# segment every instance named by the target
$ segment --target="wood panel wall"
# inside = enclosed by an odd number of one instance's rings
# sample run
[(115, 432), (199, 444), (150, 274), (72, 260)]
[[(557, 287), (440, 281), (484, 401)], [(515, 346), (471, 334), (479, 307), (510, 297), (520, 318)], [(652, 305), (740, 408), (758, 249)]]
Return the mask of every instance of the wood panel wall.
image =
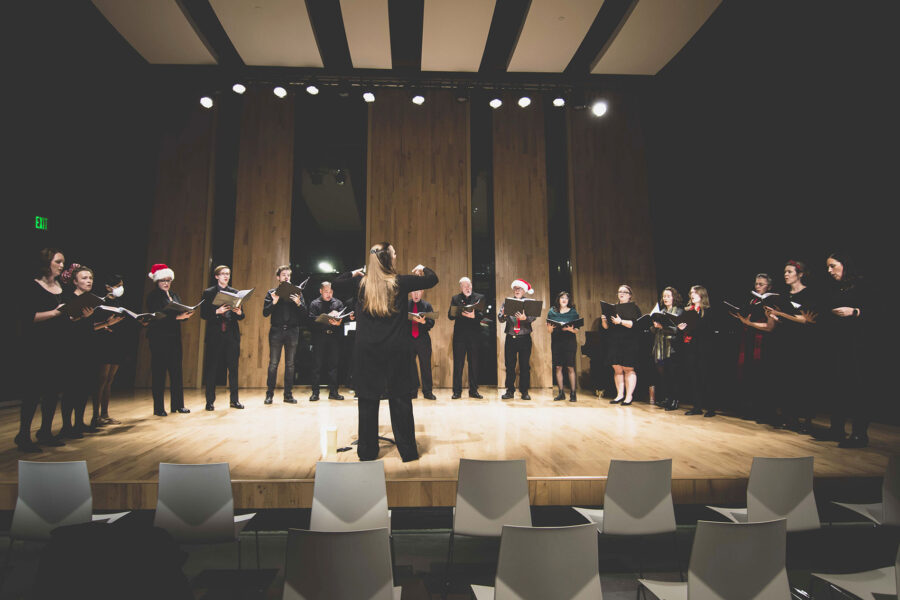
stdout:
[[(504, 95), (502, 108), (492, 111), (493, 125), (493, 187), (497, 305), (512, 294), (509, 283), (518, 278), (528, 281), (536, 291), (531, 298), (544, 300), (545, 315), (550, 306), (549, 274), (548, 219), (544, 118), (540, 100), (524, 110), (516, 105), (517, 96)], [(535, 388), (552, 386), (551, 370), (550, 337), (546, 330), (544, 318), (535, 322), (531, 363), (531, 386)], [(498, 385), (504, 386), (505, 375), (503, 327), (498, 327)]]
[(603, 118), (594, 117), (589, 110), (568, 110), (570, 223), (573, 272), (573, 291), (578, 309), (585, 321), (599, 327), (600, 300), (615, 302), (618, 285), (628, 284), (634, 292), (634, 300), (645, 313), (650, 311), (657, 297), (652, 223), (650, 219), (645, 146), (638, 98), (625, 92), (606, 95), (610, 108)]
[(424, 105), (411, 104), (407, 90), (385, 90), (378, 91), (377, 101), (370, 105), (368, 147), (367, 223), (367, 246), (386, 240), (394, 244), (398, 253), (398, 272), (407, 273), (419, 262), (435, 270), (440, 280), (438, 285), (423, 295), (440, 314), (432, 333), (434, 387), (450, 387), (452, 376), (452, 323), (445, 317), (451, 296), (458, 292), (458, 279), (471, 271), (470, 175), (468, 105), (457, 102), (450, 91), (428, 91)]
[[(248, 93), (245, 99), (241, 125), (237, 180), (232, 278), (233, 284), (241, 289), (255, 288), (254, 296), (249, 301), (241, 328), (242, 333), (239, 379), (240, 387), (265, 387), (269, 354), (268, 334), (271, 323), (261, 315), (264, 295), (275, 284), (275, 267), (290, 261), (294, 136), (294, 101), (280, 99), (269, 92), (258, 90)], [(283, 354), (278, 375), (279, 386), (283, 378)]]
[[(172, 288), (186, 304), (199, 302), (201, 291), (207, 286), (212, 234), (216, 109), (208, 110), (198, 106), (170, 121), (170, 129), (161, 135), (158, 172), (150, 226), (146, 273), (154, 263), (165, 263), (175, 271), (175, 277)], [(197, 315), (182, 323), (183, 383), (186, 388), (200, 387), (202, 377), (204, 321)], [(149, 387), (151, 378), (149, 345), (143, 331), (140, 336), (135, 383), (136, 387)], [(147, 278), (143, 293), (144, 299), (156, 284)]]

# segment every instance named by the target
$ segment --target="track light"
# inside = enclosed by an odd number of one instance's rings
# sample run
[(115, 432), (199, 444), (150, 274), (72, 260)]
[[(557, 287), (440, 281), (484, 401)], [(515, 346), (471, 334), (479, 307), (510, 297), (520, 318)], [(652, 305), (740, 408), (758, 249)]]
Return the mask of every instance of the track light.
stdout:
[(420, 93), (416, 93), (412, 98), (411, 100), (414, 104), (418, 105), (422, 105), (425, 101), (425, 97)]
[(526, 96), (521, 96), (518, 101), (518, 105), (523, 108), (524, 108), (528, 107), (531, 103), (531, 101), (530, 97)]
[(367, 103), (373, 103), (375, 100), (375, 95), (372, 91), (367, 91), (363, 93), (363, 100)]
[(319, 93), (319, 89), (315, 84), (311, 83), (307, 85), (306, 90), (308, 94), (312, 95), (316, 95)]
[(572, 107), (576, 110), (584, 110), (587, 106), (586, 96), (583, 89), (577, 89), (571, 93), (570, 99)]
[(558, 96), (553, 99), (552, 103), (554, 107), (561, 107), (565, 106), (565, 101), (564, 97), (560, 96)]
[(491, 108), (496, 109), (502, 106), (502, 101), (498, 98), (492, 98), (494, 99), (490, 100), (489, 105)]
[(235, 93), (240, 94), (244, 94), (246, 90), (246, 88), (243, 84), (239, 83), (235, 83), (232, 87), (232, 89)]
[(214, 103), (211, 97), (205, 96), (200, 99), (200, 103), (204, 108), (209, 109), (213, 107)]
[(343, 81), (338, 84), (337, 89), (337, 93), (339, 97), (344, 98), (349, 98), (351, 91), (351, 86), (347, 81)]
[(273, 92), (277, 97), (282, 98), (286, 97), (287, 93), (287, 92), (284, 87), (280, 86), (276, 86), (273, 90)]
[(599, 117), (603, 116), (607, 112), (608, 108), (608, 104), (604, 101), (596, 101), (591, 107), (591, 111), (594, 116)]
[(468, 101), (469, 97), (468, 90), (462, 87), (458, 87), (455, 91), (455, 96), (456, 100), (460, 103), (464, 103)]

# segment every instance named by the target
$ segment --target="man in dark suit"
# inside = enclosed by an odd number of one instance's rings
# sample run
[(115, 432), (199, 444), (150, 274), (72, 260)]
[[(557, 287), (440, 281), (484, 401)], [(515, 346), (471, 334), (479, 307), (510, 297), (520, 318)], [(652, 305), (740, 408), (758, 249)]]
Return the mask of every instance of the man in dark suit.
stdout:
[[(432, 351), (432, 345), (429, 331), (434, 327), (434, 319), (429, 317), (412, 317), (410, 321), (410, 333), (412, 338), (413, 354), (411, 367), (414, 378), (417, 383), (416, 387), (412, 391), (412, 395), (416, 398), (419, 379), (416, 369), (416, 357), (418, 359), (422, 391), (425, 399), (437, 400), (433, 393), (433, 384), (431, 363)], [(433, 312), (433, 308), (430, 303), (422, 299), (423, 290), (411, 291), (407, 312), (416, 314)]]
[[(300, 324), (306, 318), (307, 309), (301, 293), (292, 294), (287, 298), (282, 299), (275, 292), (277, 287), (268, 291), (264, 299), (263, 316), (272, 318), (269, 334), (270, 358), (267, 374), (267, 388), (264, 404), (270, 405), (273, 401), (278, 366), (283, 348), (285, 356), (284, 385), (284, 403), (297, 404), (292, 395), (292, 388), (294, 377), (295, 353), (299, 340)], [(276, 270), (276, 277), (278, 284), (291, 282), (291, 265), (281, 265)]]
[[(472, 282), (468, 277), (464, 277), (459, 280), (460, 288), (460, 293), (452, 297), (448, 314), (448, 318), (454, 321), (453, 346), (453, 399), (461, 398), (462, 384), (462, 373), (465, 360), (468, 359), (469, 397), (480, 399), (484, 397), (478, 393), (478, 371), (481, 321), (484, 315), (483, 303), (484, 295), (472, 291)], [(453, 307), (471, 306), (482, 302), (482, 307), (465, 311), (461, 311), (455, 317)]]
[(344, 309), (343, 303), (334, 297), (331, 283), (326, 281), (320, 285), (320, 296), (310, 303), (308, 314), (311, 321), (310, 325), (313, 333), (314, 357), (314, 365), (310, 401), (319, 401), (319, 387), (322, 371), (326, 372), (329, 388), (329, 399), (340, 400), (345, 399), (338, 392), (338, 364), (340, 353), (340, 336), (342, 329), (340, 319), (329, 319), (324, 323), (315, 320), (321, 315), (336, 315)]
[(240, 331), (238, 322), (245, 317), (241, 308), (232, 309), (226, 305), (215, 307), (213, 302), (219, 290), (236, 294), (237, 290), (228, 286), (232, 272), (228, 266), (220, 265), (213, 270), (217, 283), (204, 291), (202, 295), (201, 316), (207, 323), (205, 335), (205, 365), (204, 372), (206, 396), (206, 410), (213, 411), (216, 394), (216, 382), (219, 365), (225, 360), (230, 391), (230, 407), (240, 409), (245, 408), (238, 400), (238, 365), (240, 353)]

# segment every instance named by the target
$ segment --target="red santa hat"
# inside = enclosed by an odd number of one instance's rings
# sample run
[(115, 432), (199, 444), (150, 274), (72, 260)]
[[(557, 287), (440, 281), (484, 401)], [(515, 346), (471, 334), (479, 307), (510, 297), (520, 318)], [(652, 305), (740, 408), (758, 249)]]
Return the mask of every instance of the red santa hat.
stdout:
[(517, 279), (512, 282), (511, 287), (513, 289), (519, 287), (526, 291), (529, 295), (533, 295), (534, 291), (531, 285), (526, 281), (521, 279)]
[(155, 282), (165, 278), (174, 279), (174, 271), (165, 264), (161, 263), (153, 265), (149, 274), (147, 276)]

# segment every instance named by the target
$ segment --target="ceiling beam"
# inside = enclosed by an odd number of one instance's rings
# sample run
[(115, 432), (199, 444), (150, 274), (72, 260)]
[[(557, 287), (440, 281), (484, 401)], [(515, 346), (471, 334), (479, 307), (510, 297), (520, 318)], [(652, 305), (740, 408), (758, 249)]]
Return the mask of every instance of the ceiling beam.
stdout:
[(638, 0), (605, 0), (581, 44), (565, 69), (566, 75), (579, 76), (585, 76), (589, 74), (614, 40), (636, 5)]
[(421, 72), (422, 37), (424, 17), (424, 0), (388, 0), (389, 20), (391, 48), (392, 68), (400, 72)]
[(479, 70), (480, 73), (501, 73), (506, 72), (525, 22), (532, 0), (497, 0), (494, 11), (488, 36)]
[(306, 0), (306, 5), (315, 38), (325, 69), (334, 72), (345, 72), (352, 69), (352, 63), (340, 5), (337, 0)]
[(176, 0), (177, 4), (200, 39), (219, 65), (226, 67), (242, 67), (244, 63), (221, 24), (208, 0)]

